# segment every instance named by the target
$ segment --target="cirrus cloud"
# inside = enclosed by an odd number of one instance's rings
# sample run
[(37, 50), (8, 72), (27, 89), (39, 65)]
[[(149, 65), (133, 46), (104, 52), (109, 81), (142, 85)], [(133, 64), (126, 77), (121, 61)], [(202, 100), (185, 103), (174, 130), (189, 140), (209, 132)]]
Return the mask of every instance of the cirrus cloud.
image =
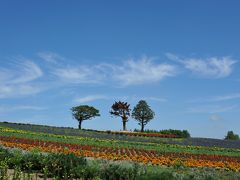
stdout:
[(140, 85), (150, 83), (155, 83), (160, 81), (167, 77), (175, 76), (177, 71), (176, 66), (164, 63), (154, 63), (152, 58), (144, 57), (139, 59), (128, 59), (124, 61), (120, 64), (108, 63), (104, 63), (98, 64), (91, 66), (86, 65), (72, 66), (57, 68), (53, 71), (53, 74), (64, 82), (69, 83), (81, 84), (82, 83), (104, 83), (108, 84), (109, 83), (116, 84), (122, 87), (130, 86), (135, 85)]
[(213, 114), (208, 118), (212, 121), (220, 121), (224, 119), (220, 116), (216, 114)]
[(0, 98), (7, 98), (16, 97), (34, 94), (38, 93), (42, 91), (42, 89), (40, 86), (32, 84), (34, 81), (42, 77), (43, 73), (41, 69), (38, 65), (33, 62), (29, 60), (24, 60), (13, 64), (13, 67), (9, 68), (0, 68), (0, 76), (1, 74), (0, 83)]
[(51, 63), (55, 63), (55, 65), (58, 61), (59, 60), (64, 60), (64, 58), (58, 54), (53, 52), (41, 52), (37, 54), (39, 55), (38, 56), (45, 61)]
[(223, 78), (228, 76), (232, 73), (233, 69), (233, 65), (238, 62), (236, 60), (231, 58), (232, 57), (224, 57), (216, 58), (218, 57), (202, 58), (180, 58), (180, 57), (170, 53), (165, 54), (168, 58), (184, 65), (184, 67), (192, 72), (197, 75), (202, 77), (209, 78)]
[(190, 107), (187, 109), (188, 114), (189, 113), (212, 113), (210, 114), (214, 113), (229, 112), (233, 111), (238, 108), (238, 105), (200, 105), (202, 106)]
[(113, 76), (116, 80), (120, 81), (122, 86), (136, 85), (150, 83), (154, 82), (158, 82), (167, 77), (175, 76), (176, 74), (176, 70), (175, 66), (168, 64), (161, 63), (161, 64), (154, 63), (152, 59), (150, 58), (144, 57), (138, 60), (130, 59), (124, 62), (123, 66), (118, 67), (114, 73)]
[(104, 95), (90, 95), (82, 97), (81, 97), (74, 99), (74, 102), (82, 104), (82, 103), (86, 103), (98, 100), (101, 100), (108, 99), (108, 97)]

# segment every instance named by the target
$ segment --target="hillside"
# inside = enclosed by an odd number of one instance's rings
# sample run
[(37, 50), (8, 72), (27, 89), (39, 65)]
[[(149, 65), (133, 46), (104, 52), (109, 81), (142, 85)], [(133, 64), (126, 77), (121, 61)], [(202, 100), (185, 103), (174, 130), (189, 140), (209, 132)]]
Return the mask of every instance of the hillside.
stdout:
[(4, 122), (0, 122), (0, 126), (4, 127), (15, 128), (13, 129), (25, 130), (35, 132), (39, 132), (55, 134), (59, 135), (78, 136), (97, 138), (111, 139), (131, 141), (144, 142), (162, 143), (175, 144), (183, 145), (200, 146), (214, 147), (231, 148), (240, 148), (240, 141), (230, 140), (225, 140), (209, 138), (193, 138), (195, 137), (189, 138), (163, 138), (155, 137), (147, 138), (149, 137), (132, 136), (128, 136), (123, 133), (116, 134), (112, 134), (108, 131), (88, 130), (81, 130), (69, 127), (59, 127), (43, 125), (30, 124), (14, 123)]
[[(178, 138), (172, 135), (168, 135), (164, 137), (145, 136), (145, 133), (135, 133), (121, 132), (102, 131), (90, 130), (80, 130), (72, 128), (10, 123), (2, 122), (0, 125), (0, 160), (3, 165), (0, 169), (0, 173), (4, 176), (14, 177), (16, 172), (30, 175), (33, 174), (39, 177), (62, 179), (69, 177), (76, 179), (80, 178), (89, 179), (89, 177), (103, 179), (150, 179), (158, 179), (164, 177), (163, 179), (181, 179), (181, 177), (187, 179), (205, 179), (210, 177), (215, 178), (236, 179), (240, 179), (240, 150), (239, 141), (235, 141), (200, 138)], [(56, 167), (51, 165), (56, 163)], [(64, 169), (65, 174), (62, 173)]]

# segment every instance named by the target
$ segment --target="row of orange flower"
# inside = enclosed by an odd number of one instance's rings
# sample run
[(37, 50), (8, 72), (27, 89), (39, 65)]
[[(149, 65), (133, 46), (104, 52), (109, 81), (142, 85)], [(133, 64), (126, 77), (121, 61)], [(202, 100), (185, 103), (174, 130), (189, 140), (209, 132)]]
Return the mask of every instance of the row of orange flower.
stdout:
[(151, 151), (136, 149), (121, 148), (99, 147), (95, 146), (83, 145), (70, 144), (54, 142), (35, 140), (26, 139), (22, 138), (6, 137), (0, 137), (0, 144), (7, 147), (14, 148), (19, 148), (25, 150), (39, 149), (39, 150), (44, 152), (63, 153), (67, 154), (72, 153), (79, 156), (91, 157), (98, 158), (114, 160), (128, 160), (135, 161), (147, 164), (160, 165), (179, 165), (179, 164), (192, 167), (209, 167), (226, 169), (227, 170), (240, 171), (240, 157), (234, 157), (215, 155), (211, 155), (183, 153), (166, 153), (161, 152)]

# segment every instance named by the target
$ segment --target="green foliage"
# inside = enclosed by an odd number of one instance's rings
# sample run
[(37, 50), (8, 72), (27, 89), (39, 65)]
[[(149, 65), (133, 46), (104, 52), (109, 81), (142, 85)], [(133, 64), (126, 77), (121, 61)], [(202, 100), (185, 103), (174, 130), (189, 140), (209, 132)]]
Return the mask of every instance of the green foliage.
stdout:
[(45, 156), (40, 153), (28, 153), (23, 156), (22, 157), (21, 161), (19, 162), (21, 163), (20, 166), (21, 169), (26, 171), (29, 172), (36, 172), (40, 170), (44, 167), (42, 162), (43, 162), (42, 160), (44, 157)]
[[(37, 173), (42, 172), (45, 176), (45, 178), (50, 177), (56, 177), (59, 179), (67, 179), (75, 177), (80, 173), (76, 173), (76, 172), (82, 170), (80, 169), (85, 169), (87, 163), (85, 158), (76, 156), (72, 154), (55, 154), (51, 153), (43, 155), (44, 154), (38, 153), (33, 153), (31, 152), (23, 153), (20, 151), (12, 150), (12, 151), (1, 149), (0, 150), (1, 157), (5, 156), (3, 160), (6, 160), (6, 165), (7, 167), (15, 170), (15, 175), (16, 175), (17, 170), (18, 172), (23, 171), (28, 173), (28, 175), (31, 173)], [(3, 162), (2, 159), (0, 162)]]
[(121, 163), (113, 163), (107, 164), (106, 168), (105, 166), (103, 172), (101, 176), (102, 179), (115, 180), (123, 180), (121, 179), (129, 180), (133, 180), (138, 179), (138, 176), (144, 172), (142, 170), (141, 172), (140, 166), (137, 164), (136, 163), (132, 164), (120, 162)]
[[(45, 153), (45, 154), (12, 150), (13, 149), (4, 149), (0, 147), (0, 180), (13, 179), (30, 179), (31, 173), (29, 172), (42, 173), (41, 179), (48, 179), (46, 178), (63, 180), (68, 179), (93, 179), (98, 180), (102, 179), (107, 180), (149, 180), (169, 180), (174, 179), (195, 180), (204, 179), (208, 180), (219, 179), (240, 179), (240, 175), (239, 172), (234, 172), (214, 169), (212, 168), (202, 168), (176, 167), (156, 166), (139, 164), (126, 161), (122, 161), (92, 160), (87, 160), (82, 157), (78, 157), (72, 154), (64, 155), (66, 154), (59, 154)], [(12, 178), (9, 177), (7, 172), (10, 168), (15, 170)], [(10, 167), (10, 165), (20, 161), (22, 165), (18, 166)], [(38, 180), (37, 174), (35, 174)]]
[(164, 172), (158, 172), (144, 175), (139, 178), (139, 180), (175, 180), (176, 178), (174, 177), (172, 172), (162, 171)]
[(64, 179), (68, 179), (68, 178), (73, 176), (74, 173), (72, 172), (76, 171), (76, 167), (78, 167), (79, 170), (81, 166), (83, 168), (86, 164), (86, 160), (82, 157), (75, 156), (74, 154), (66, 154), (68, 155), (62, 154), (49, 154), (49, 155), (45, 157), (44, 163), (44, 167), (50, 170), (48, 175), (51, 177), (56, 176), (60, 177)]
[(239, 135), (233, 133), (233, 131), (228, 131), (227, 136), (224, 138), (227, 140), (239, 140)]
[(131, 105), (126, 102), (118, 101), (119, 102), (115, 102), (112, 106), (111, 108), (112, 110), (110, 112), (111, 115), (117, 116), (122, 118), (123, 125), (123, 129), (125, 132), (126, 128), (126, 122), (127, 122), (130, 115), (130, 110), (131, 112), (130, 106)]
[(84, 179), (96, 179), (100, 177), (102, 173), (101, 165), (96, 161), (88, 161), (87, 165), (84, 168), (81, 172), (83, 173), (79, 176), (81, 177), (84, 177)]
[(71, 108), (72, 114), (72, 115), (75, 119), (79, 121), (79, 129), (81, 129), (81, 125), (82, 121), (91, 119), (92, 118), (98, 116), (100, 116), (99, 111), (99, 110), (91, 106), (86, 105), (82, 105), (80, 106), (73, 107)]
[[(144, 130), (144, 133), (152, 133), (167, 134), (174, 134), (181, 138), (189, 138), (191, 137), (189, 132), (186, 130), (175, 130), (171, 129), (165, 130), (158, 130), (160, 131), (156, 130), (152, 130), (146, 129), (148, 130)], [(134, 132), (139, 132), (139, 130), (135, 129)]]
[(148, 105), (146, 101), (142, 100), (140, 100), (136, 106), (134, 108), (132, 112), (132, 117), (139, 122), (139, 124), (141, 127), (141, 132), (143, 132), (144, 131), (144, 127), (149, 121), (153, 119), (155, 114), (151, 109), (149, 105)]
[(12, 156), (10, 153), (9, 154), (7, 149), (2, 149), (4, 148), (0, 147), (0, 162), (7, 160), (5, 159), (10, 159)]
[(22, 167), (20, 166), (22, 166), (21, 162), (22, 164), (23, 157), (22, 152), (19, 150), (14, 150), (13, 153), (15, 154), (10, 154), (7, 152), (10, 157), (9, 160), (8, 164), (10, 168)]
[(190, 137), (190, 133), (186, 130), (176, 130), (171, 129), (167, 130), (160, 130), (159, 133), (166, 134), (175, 134), (180, 137), (185, 138), (189, 138)]
[(3, 180), (8, 179), (7, 174), (7, 170), (9, 166), (8, 165), (8, 161), (11, 156), (8, 152), (8, 151), (0, 147), (0, 180)]

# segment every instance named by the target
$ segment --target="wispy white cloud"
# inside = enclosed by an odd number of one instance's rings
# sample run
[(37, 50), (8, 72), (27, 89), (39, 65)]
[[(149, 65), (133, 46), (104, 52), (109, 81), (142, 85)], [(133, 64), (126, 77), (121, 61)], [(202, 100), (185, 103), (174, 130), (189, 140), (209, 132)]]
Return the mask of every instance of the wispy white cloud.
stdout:
[(65, 58), (56, 53), (52, 52), (42, 52), (38, 53), (38, 55), (39, 57), (47, 62), (54, 63), (56, 64), (59, 60), (64, 60)]
[(206, 60), (196, 59), (189, 59), (189, 60), (184, 62), (186, 68), (190, 70), (195, 73), (197, 73), (203, 76), (207, 77), (216, 78), (220, 78), (229, 76), (232, 72), (232, 66), (237, 62), (227, 57), (222, 57), (224, 58), (210, 58)]
[(93, 101), (100, 100), (108, 99), (108, 97), (104, 95), (87, 95), (89, 96), (81, 97), (74, 99), (75, 104), (76, 103), (81, 103), (79, 104), (91, 102)]
[[(63, 87), (67, 84), (102, 84), (120, 87), (158, 82), (167, 77), (174, 76), (176, 73), (176, 69), (173, 65), (154, 62), (152, 58), (145, 57), (138, 59), (127, 59), (120, 63), (101, 63), (93, 65), (82, 64), (76, 65), (69, 65), (67, 61), (62, 61), (62, 63), (57, 63), (55, 59), (64, 59), (56, 53), (39, 53), (40, 57), (49, 62), (55, 63), (55, 66), (48, 69), (50, 73), (56, 77), (55, 84)], [(40, 85), (41, 79), (43, 77), (44, 73), (39, 65), (30, 60), (23, 58), (16, 59), (12, 64), (0, 68), (0, 98), (7, 98), (18, 97), (36, 94), (45, 90), (47, 88)], [(48, 79), (53, 76), (44, 76)]]
[(43, 73), (41, 69), (38, 65), (31, 61), (27, 60), (24, 61), (22, 61), (15, 63), (14, 63), (13, 67), (7, 68), (0, 68), (0, 76), (1, 74), (0, 83), (0, 98), (4, 98), (15, 97), (33, 94), (39, 93), (42, 89), (42, 88), (36, 85), (34, 85), (31, 83), (43, 76)]
[(211, 98), (210, 97), (210, 101), (223, 101), (228, 100), (239, 99), (240, 97), (240, 93), (234, 93), (236, 94), (231, 94), (222, 96), (218, 96)]
[(103, 80), (104, 76), (94, 65), (93, 67), (87, 66), (80, 66), (78, 67), (74, 67), (58, 68), (53, 71), (53, 74), (57, 76), (61, 80), (64, 82), (68, 83), (83, 84), (92, 84), (101, 83)]
[(162, 64), (154, 63), (152, 59), (147, 57), (143, 57), (143, 58), (135, 60), (136, 59), (129, 59), (125, 60), (122, 64), (106, 63), (98, 64), (91, 66), (84, 65), (78, 66), (72, 66), (57, 68), (52, 73), (65, 82), (72, 83), (79, 83), (77, 84), (86, 83), (110, 83), (124, 87), (127, 86), (143, 84), (155, 82), (158, 82), (167, 77), (176, 75), (176, 70), (175, 66), (168, 64)]
[(233, 69), (233, 65), (238, 62), (230, 57), (224, 57), (216, 58), (218, 57), (202, 58), (180, 58), (180, 57), (170, 53), (167, 53), (166, 56), (170, 59), (180, 63), (184, 65), (185, 68), (193, 72), (193, 73), (202, 77), (211, 78), (221, 78), (229, 76), (232, 73)]
[(25, 84), (26, 85), (0, 85), (0, 98), (6, 98), (19, 97), (23, 96), (32, 95), (36, 94), (42, 91), (43, 91), (44, 88), (38, 86)]
[(235, 100), (240, 98), (240, 93), (233, 93), (231, 94), (219, 96), (210, 97), (200, 98), (194, 99), (189, 101), (190, 103), (205, 102), (218, 102), (222, 101)]
[(141, 100), (150, 101), (162, 102), (166, 102), (168, 100), (165, 98), (163, 98), (151, 96), (141, 96), (134, 95), (130, 96), (124, 97), (127, 98), (125, 99), (133, 102), (137, 102), (136, 103)]
[(34, 80), (41, 77), (43, 74), (43, 73), (39, 66), (33, 62), (28, 60), (25, 61), (17, 63), (15, 63), (13, 68), (12, 69), (0, 68), (1, 74), (0, 84), (15, 84), (26, 83)]
[(108, 96), (108, 100), (109, 99), (116, 101), (126, 101), (132, 104), (136, 104), (137, 103), (141, 100), (144, 100), (148, 102), (148, 101), (153, 102), (153, 101), (158, 102), (167, 102), (167, 99), (165, 98), (156, 97), (152, 96), (142, 96), (134, 95), (131, 95), (127, 96), (118, 96), (120, 97), (112, 96)]
[(220, 121), (224, 119), (220, 116), (216, 114), (213, 114), (208, 118), (212, 121)]
[(47, 108), (38, 106), (24, 105), (18, 105), (16, 106), (0, 106), (0, 113), (7, 113), (21, 110), (25, 110), (38, 111), (44, 110)]
[(183, 60), (178, 56), (172, 53), (167, 53), (165, 54), (168, 59), (181, 63), (182, 63)]
[(122, 86), (136, 85), (150, 83), (154, 82), (158, 82), (164, 78), (176, 75), (176, 70), (175, 66), (168, 64), (160, 64), (154, 63), (152, 59), (147, 57), (144, 57), (138, 60), (130, 59), (124, 62), (123, 66), (119, 66), (118, 68), (115, 68), (115, 71), (113, 75), (114, 78), (119, 81)]
[(89, 95), (81, 97), (74, 98), (73, 102), (76, 103), (86, 103), (95, 101), (100, 100), (104, 100), (119, 101), (126, 101), (132, 103), (136, 103), (140, 100), (152, 101), (161, 102), (165, 102), (168, 100), (164, 98), (154, 97), (153, 96), (147, 97), (142, 97), (134, 95), (130, 96), (110, 96), (99, 94), (95, 94), (93, 95)]
[(164, 98), (154, 97), (148, 97), (145, 99), (159, 102), (166, 102), (168, 100)]
[(188, 113), (213, 113), (211, 114), (223, 112), (228, 112), (232, 111), (238, 107), (237, 105), (201, 105), (203, 106), (189, 107), (187, 110)]

